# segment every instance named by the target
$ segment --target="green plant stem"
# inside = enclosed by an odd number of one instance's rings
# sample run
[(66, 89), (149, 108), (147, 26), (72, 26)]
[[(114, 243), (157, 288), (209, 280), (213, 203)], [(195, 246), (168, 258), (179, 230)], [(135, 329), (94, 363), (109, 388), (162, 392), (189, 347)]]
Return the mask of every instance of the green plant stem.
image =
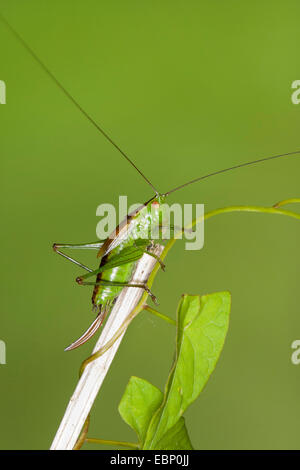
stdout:
[(139, 449), (139, 445), (134, 443), (121, 441), (109, 440), (100, 439), (94, 438), (86, 438), (85, 441), (87, 443), (91, 443), (105, 445), (109, 445), (117, 447), (123, 447), (132, 449), (136, 450)]
[[(300, 220), (300, 214), (285, 210), (273, 207), (247, 206), (232, 206), (228, 207), (222, 208), (211, 211), (196, 219), (188, 226), (185, 228), (191, 228), (198, 224), (215, 216), (227, 213), (240, 212), (248, 212), (267, 214), (281, 215), (291, 217)], [(99, 350), (86, 359), (82, 364), (81, 371), (91, 362), (99, 357), (107, 351), (126, 329), (131, 322), (143, 309), (149, 294), (144, 292), (139, 303), (123, 323), (116, 334)], [(160, 257), (163, 261), (177, 240), (176, 235), (166, 245)], [(156, 275), (160, 267), (159, 263), (156, 264), (148, 280), (148, 285), (151, 290)], [(178, 232), (178, 236), (182, 233), (180, 232)], [(295, 201), (296, 197), (292, 200)]]
[[(263, 213), (268, 214), (283, 215), (298, 219), (300, 220), (300, 214), (295, 213), (291, 211), (284, 210), (273, 207), (248, 206), (230, 206), (232, 207), (227, 207), (211, 211), (204, 215), (204, 217), (201, 217), (192, 222), (191, 227), (199, 223), (216, 215), (233, 212), (246, 212)], [(281, 205), (283, 204), (277, 203)], [(297, 201), (300, 202), (300, 200)]]
[(282, 207), (282, 206), (290, 204), (299, 203), (300, 203), (300, 198), (290, 198), (292, 199), (287, 199), (279, 202), (273, 205), (275, 206), (272, 207), (277, 208)]
[[(300, 220), (300, 214), (278, 208), (284, 205), (295, 203), (300, 203), (300, 198), (293, 198), (279, 202), (272, 207), (248, 206), (232, 206), (218, 209), (211, 211), (196, 219), (188, 226), (184, 228), (191, 228), (198, 224), (215, 216), (227, 213), (240, 212), (248, 212), (267, 214), (281, 215), (291, 217)], [(99, 350), (86, 359), (82, 364), (80, 370), (80, 376), (88, 364), (98, 358), (109, 349), (120, 336), (132, 321), (141, 311), (145, 309), (158, 317), (163, 319), (169, 323), (175, 324), (175, 322), (170, 318), (158, 312), (146, 304), (148, 293), (144, 292), (139, 303), (123, 323), (116, 334)], [(114, 441), (108, 441), (86, 437), (88, 429), (89, 417), (88, 417), (81, 435), (74, 448), (74, 449), (78, 449), (82, 446), (84, 442), (91, 442), (100, 444), (117, 445), (122, 446), (122, 442)], [(160, 257), (161, 260), (164, 260), (168, 253), (175, 243), (177, 239), (175, 235), (166, 245)], [(148, 280), (148, 285), (150, 289), (161, 265), (157, 262)], [(136, 449), (139, 447), (135, 444), (129, 443), (124, 443), (128, 447)], [(178, 231), (178, 237), (183, 231)]]
[(161, 319), (167, 322), (168, 323), (176, 326), (176, 321), (171, 318), (170, 317), (159, 312), (151, 307), (147, 304), (145, 304), (143, 309), (151, 313)]
[(86, 440), (86, 437), (88, 433), (90, 422), (90, 413), (87, 417), (82, 429), (81, 433), (74, 447), (73, 446), (73, 450), (80, 450)]

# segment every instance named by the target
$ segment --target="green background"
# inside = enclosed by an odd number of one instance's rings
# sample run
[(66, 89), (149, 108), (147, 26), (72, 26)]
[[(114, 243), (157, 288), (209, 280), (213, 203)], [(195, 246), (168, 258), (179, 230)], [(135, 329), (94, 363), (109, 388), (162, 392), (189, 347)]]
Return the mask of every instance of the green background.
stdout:
[[(199, 175), (259, 157), (300, 149), (300, 107), (291, 103), (291, 83), (299, 78), (300, 8), (299, 1), (91, 1), (5, 1), (0, 4), (1, 12), (80, 103), (128, 153), (162, 192)], [(90, 290), (74, 283), (81, 270), (52, 253), (52, 242), (85, 242), (95, 240), (96, 207), (103, 202), (117, 204), (119, 195), (128, 195), (130, 203), (146, 201), (153, 194), (141, 178), (75, 108), (4, 26), (0, 23), (0, 79), (7, 83), (7, 104), (0, 107), (1, 163), (1, 300), (0, 337), (7, 345), (7, 365), (0, 365), (0, 449), (48, 449), (76, 382), (80, 362), (90, 354), (94, 341), (66, 354), (63, 348), (80, 335), (94, 317), (91, 311)], [(161, 311), (174, 317), (181, 293), (202, 294), (229, 289), (233, 298), (231, 322), (223, 353), (214, 373), (200, 398), (192, 405), (186, 416), (191, 439), (196, 449), (299, 448), (300, 392), (300, 366), (291, 364), (291, 343), (300, 337), (299, 293), (300, 223), (296, 220), (268, 215), (231, 214), (208, 221), (205, 228), (205, 248), (200, 251), (186, 251), (180, 240), (166, 259), (167, 270), (157, 276), (153, 289), (159, 298)], [(162, 388), (171, 365), (174, 348), (174, 329), (144, 312), (131, 324), (94, 406), (90, 433), (93, 437), (135, 441), (135, 435), (119, 417), (117, 407), (130, 376), (135, 374)], [(173, 194), (169, 202), (204, 203), (206, 210), (233, 204), (271, 205), (281, 199), (299, 196), (300, 156), (295, 156), (218, 176)], [(93, 254), (78, 253), (80, 259), (96, 266)]]

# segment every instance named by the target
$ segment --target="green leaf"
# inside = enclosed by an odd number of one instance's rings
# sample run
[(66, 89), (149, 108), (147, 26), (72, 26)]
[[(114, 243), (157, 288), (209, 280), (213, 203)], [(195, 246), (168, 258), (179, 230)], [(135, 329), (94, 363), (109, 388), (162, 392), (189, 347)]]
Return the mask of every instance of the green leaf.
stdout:
[(185, 421), (182, 416), (177, 423), (163, 435), (162, 439), (155, 445), (155, 450), (192, 450), (193, 448), (185, 425)]
[[(145, 380), (135, 377), (131, 377), (119, 405), (119, 412), (123, 419), (137, 434), (141, 445), (143, 444), (149, 424), (153, 416), (154, 412), (158, 409), (162, 402), (163, 398), (163, 393), (158, 389)], [(192, 449), (192, 447), (183, 418), (181, 418), (162, 438), (157, 444), (156, 450), (185, 450)]]
[(141, 445), (144, 441), (149, 424), (155, 411), (158, 409), (162, 402), (163, 398), (163, 393), (157, 388), (145, 380), (137, 377), (131, 377), (127, 385), (119, 406), (119, 412), (124, 421), (137, 433)]
[(214, 294), (202, 296), (193, 296), (183, 295), (177, 313), (177, 328), (176, 357), (165, 390), (163, 402), (152, 418), (147, 434), (143, 449), (157, 449), (158, 443), (162, 441), (164, 435), (168, 433), (177, 423), (187, 408), (199, 395), (215, 367), (223, 346), (226, 334), (228, 329), (231, 297), (228, 291)]

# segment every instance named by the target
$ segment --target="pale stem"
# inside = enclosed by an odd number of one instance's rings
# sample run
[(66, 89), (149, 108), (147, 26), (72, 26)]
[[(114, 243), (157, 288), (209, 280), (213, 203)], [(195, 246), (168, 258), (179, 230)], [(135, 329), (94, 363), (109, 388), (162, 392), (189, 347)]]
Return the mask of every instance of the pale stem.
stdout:
[[(102, 355), (87, 365), (82, 374), (67, 407), (64, 415), (51, 446), (51, 450), (72, 450), (78, 438), (78, 437), (106, 375), (125, 333), (126, 329), (124, 329), (121, 334), (111, 347)], [(144, 292), (142, 288), (137, 288), (129, 287), (123, 289), (119, 297), (108, 318), (101, 335), (92, 353), (96, 352), (100, 349), (116, 335), (121, 326), (138, 304)], [(144, 254), (140, 261), (138, 262), (131, 282), (142, 283), (147, 281), (157, 261), (151, 256)], [(160, 257), (164, 247), (158, 244), (152, 252)]]
[[(84, 361), (82, 368), (83, 372), (75, 391), (71, 399), (51, 447), (51, 449), (72, 449), (75, 444), (111, 363), (128, 326), (133, 319), (144, 309), (148, 294), (137, 288), (125, 288), (120, 295), (108, 319), (104, 329), (94, 349), (93, 354)], [(300, 202), (300, 198), (292, 198), (277, 203), (272, 207), (246, 206), (233, 206), (210, 211), (203, 216), (193, 221), (188, 228), (192, 227), (214, 216), (232, 212), (249, 212), (282, 215), (300, 220), (300, 214), (281, 209), (282, 206)], [(145, 255), (138, 264), (132, 281), (139, 282), (147, 279), (150, 289), (154, 279), (160, 267), (159, 263), (152, 257)], [(154, 252), (163, 260), (173, 246), (180, 232), (166, 244), (165, 248), (159, 245)], [(165, 317), (160, 313), (159, 317)], [(152, 311), (151, 307), (146, 310)]]

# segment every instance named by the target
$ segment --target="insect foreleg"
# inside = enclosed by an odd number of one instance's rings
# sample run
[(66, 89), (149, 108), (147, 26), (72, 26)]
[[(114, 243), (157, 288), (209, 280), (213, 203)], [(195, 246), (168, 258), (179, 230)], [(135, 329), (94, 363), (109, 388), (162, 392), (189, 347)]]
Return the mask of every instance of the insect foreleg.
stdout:
[(135, 246), (136, 246), (141, 249), (143, 253), (145, 253), (154, 258), (159, 262), (161, 267), (164, 272), (165, 270), (165, 265), (158, 255), (156, 255), (152, 252), (150, 251), (149, 247), (152, 248), (156, 245), (155, 244), (153, 240), (147, 241), (149, 240), (142, 240), (138, 239), (134, 241)]
[(165, 265), (158, 255), (157, 255), (150, 251), (146, 249), (146, 250), (143, 251), (143, 252), (156, 259), (160, 264), (162, 270), (165, 271)]
[(99, 248), (103, 243), (98, 241), (98, 242), (91, 243), (85, 244), (62, 244), (54, 243), (53, 245), (53, 249), (56, 253), (75, 264), (86, 270), (92, 273), (92, 269), (84, 265), (78, 261), (59, 250), (59, 248), (63, 248), (82, 249), (93, 249), (98, 250)]

